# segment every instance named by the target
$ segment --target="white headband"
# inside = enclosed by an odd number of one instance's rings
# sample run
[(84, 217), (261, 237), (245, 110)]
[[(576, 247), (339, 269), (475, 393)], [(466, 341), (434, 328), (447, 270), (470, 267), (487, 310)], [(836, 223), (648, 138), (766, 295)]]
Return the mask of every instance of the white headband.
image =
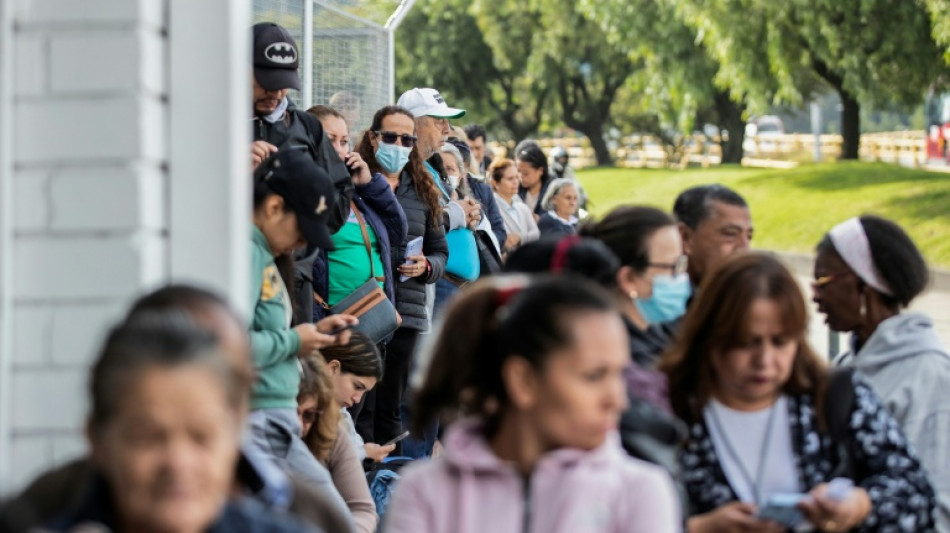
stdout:
[(855, 273), (863, 281), (881, 293), (891, 296), (894, 295), (887, 283), (881, 276), (873, 261), (867, 237), (859, 218), (851, 218), (832, 228), (829, 235), (835, 248), (844, 261)]

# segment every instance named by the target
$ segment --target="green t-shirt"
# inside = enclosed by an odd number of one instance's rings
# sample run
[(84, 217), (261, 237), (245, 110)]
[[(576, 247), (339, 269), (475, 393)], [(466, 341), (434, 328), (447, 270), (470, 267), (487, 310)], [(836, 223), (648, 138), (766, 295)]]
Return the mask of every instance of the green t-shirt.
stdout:
[[(331, 307), (350, 294), (368, 280), (371, 274), (369, 260), (359, 224), (351, 208), (348, 220), (332, 238), (336, 249), (328, 252), (329, 291), (327, 303)], [(377, 235), (368, 223), (366, 226), (371, 246), (373, 266), (375, 277), (382, 279), (384, 275), (383, 266), (379, 250)], [(379, 286), (383, 287), (384, 283), (380, 281)]]

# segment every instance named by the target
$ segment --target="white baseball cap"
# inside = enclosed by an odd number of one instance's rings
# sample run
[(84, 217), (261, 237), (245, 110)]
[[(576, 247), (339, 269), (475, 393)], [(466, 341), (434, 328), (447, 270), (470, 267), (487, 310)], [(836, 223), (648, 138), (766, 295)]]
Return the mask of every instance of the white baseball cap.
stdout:
[(437, 90), (430, 88), (414, 88), (402, 94), (397, 101), (397, 105), (405, 108), (411, 112), (415, 118), (428, 116), (451, 119), (459, 118), (465, 115), (466, 110), (448, 107), (444, 100)]

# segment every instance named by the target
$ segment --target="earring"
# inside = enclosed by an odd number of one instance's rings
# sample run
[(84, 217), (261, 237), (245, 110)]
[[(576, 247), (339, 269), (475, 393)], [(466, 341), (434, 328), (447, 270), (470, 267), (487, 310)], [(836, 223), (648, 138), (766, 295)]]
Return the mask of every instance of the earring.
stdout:
[(860, 292), (860, 305), (859, 312), (862, 319), (866, 318), (867, 311), (866, 298), (864, 292)]
[(629, 296), (631, 299), (635, 299), (638, 297), (638, 293), (636, 289), (634, 289), (629, 292)]

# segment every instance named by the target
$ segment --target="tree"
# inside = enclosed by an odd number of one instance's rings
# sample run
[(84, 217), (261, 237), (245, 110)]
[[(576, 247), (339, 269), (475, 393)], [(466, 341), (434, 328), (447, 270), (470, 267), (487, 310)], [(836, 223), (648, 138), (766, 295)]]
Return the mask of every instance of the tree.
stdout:
[(893, 2), (889, 0), (840, 0), (832, 1), (798, 0), (679, 0), (677, 4), (688, 23), (697, 29), (706, 47), (721, 64), (716, 80), (760, 109), (779, 103), (801, 104), (819, 88), (814, 79), (820, 79), (838, 93), (842, 103), (841, 119), (843, 143), (841, 156), (845, 159), (857, 159), (860, 140), (860, 102), (874, 106), (895, 103), (911, 106), (919, 103), (928, 85), (946, 70), (941, 50), (930, 37), (933, 25), (926, 10), (916, 2)]
[(598, 22), (610, 41), (624, 47), (633, 58), (641, 58), (644, 63), (639, 88), (657, 115), (652, 128), (648, 119), (642, 126), (669, 145), (672, 141), (668, 132), (673, 129), (684, 136), (694, 129), (697, 118), (714, 122), (728, 133), (719, 137), (723, 163), (740, 163), (743, 155), (742, 145), (745, 132), (745, 104), (739, 99), (734, 98), (727, 88), (718, 87), (713, 81), (719, 66), (698, 41), (696, 30), (686, 25), (669, 0), (581, 0), (580, 4), (585, 13)]
[(533, 21), (515, 17), (497, 21), (500, 31), (509, 36), (509, 41), (489, 46), (475, 18), (468, 10), (469, 2), (461, 0), (421, 0), (397, 31), (397, 85), (404, 88), (425, 86), (434, 87), (452, 97), (453, 105), (464, 106), (468, 111), (466, 120), (482, 122), (490, 131), (504, 128), (512, 139), (520, 140), (536, 133), (542, 121), (550, 89), (541, 80), (526, 73), (530, 48), (511, 45), (523, 39), (530, 41), (537, 26)]
[[(530, 51), (526, 63), (528, 75), (544, 84), (559, 106), (562, 123), (588, 136), (599, 166), (613, 163), (604, 135), (611, 120), (611, 109), (618, 92), (636, 67), (624, 50), (607, 40), (597, 26), (579, 10), (574, 0), (475, 0), (472, 4), (472, 11), (490, 46), (502, 57), (524, 50)], [(513, 38), (511, 31), (520, 28), (531, 28), (530, 32), (521, 34), (521, 39)], [(517, 21), (516, 28), (511, 28), (507, 21)]]
[(611, 157), (603, 136), (610, 121), (613, 101), (635, 66), (625, 51), (607, 41), (597, 27), (579, 11), (572, 0), (421, 0), (399, 30), (397, 38), (398, 61), (397, 78), (403, 87), (425, 85), (437, 87), (466, 105), (473, 116), (483, 118), (488, 125), (503, 126), (516, 141), (534, 134), (546, 120), (558, 121), (586, 135), (590, 140), (599, 164), (611, 164)]

